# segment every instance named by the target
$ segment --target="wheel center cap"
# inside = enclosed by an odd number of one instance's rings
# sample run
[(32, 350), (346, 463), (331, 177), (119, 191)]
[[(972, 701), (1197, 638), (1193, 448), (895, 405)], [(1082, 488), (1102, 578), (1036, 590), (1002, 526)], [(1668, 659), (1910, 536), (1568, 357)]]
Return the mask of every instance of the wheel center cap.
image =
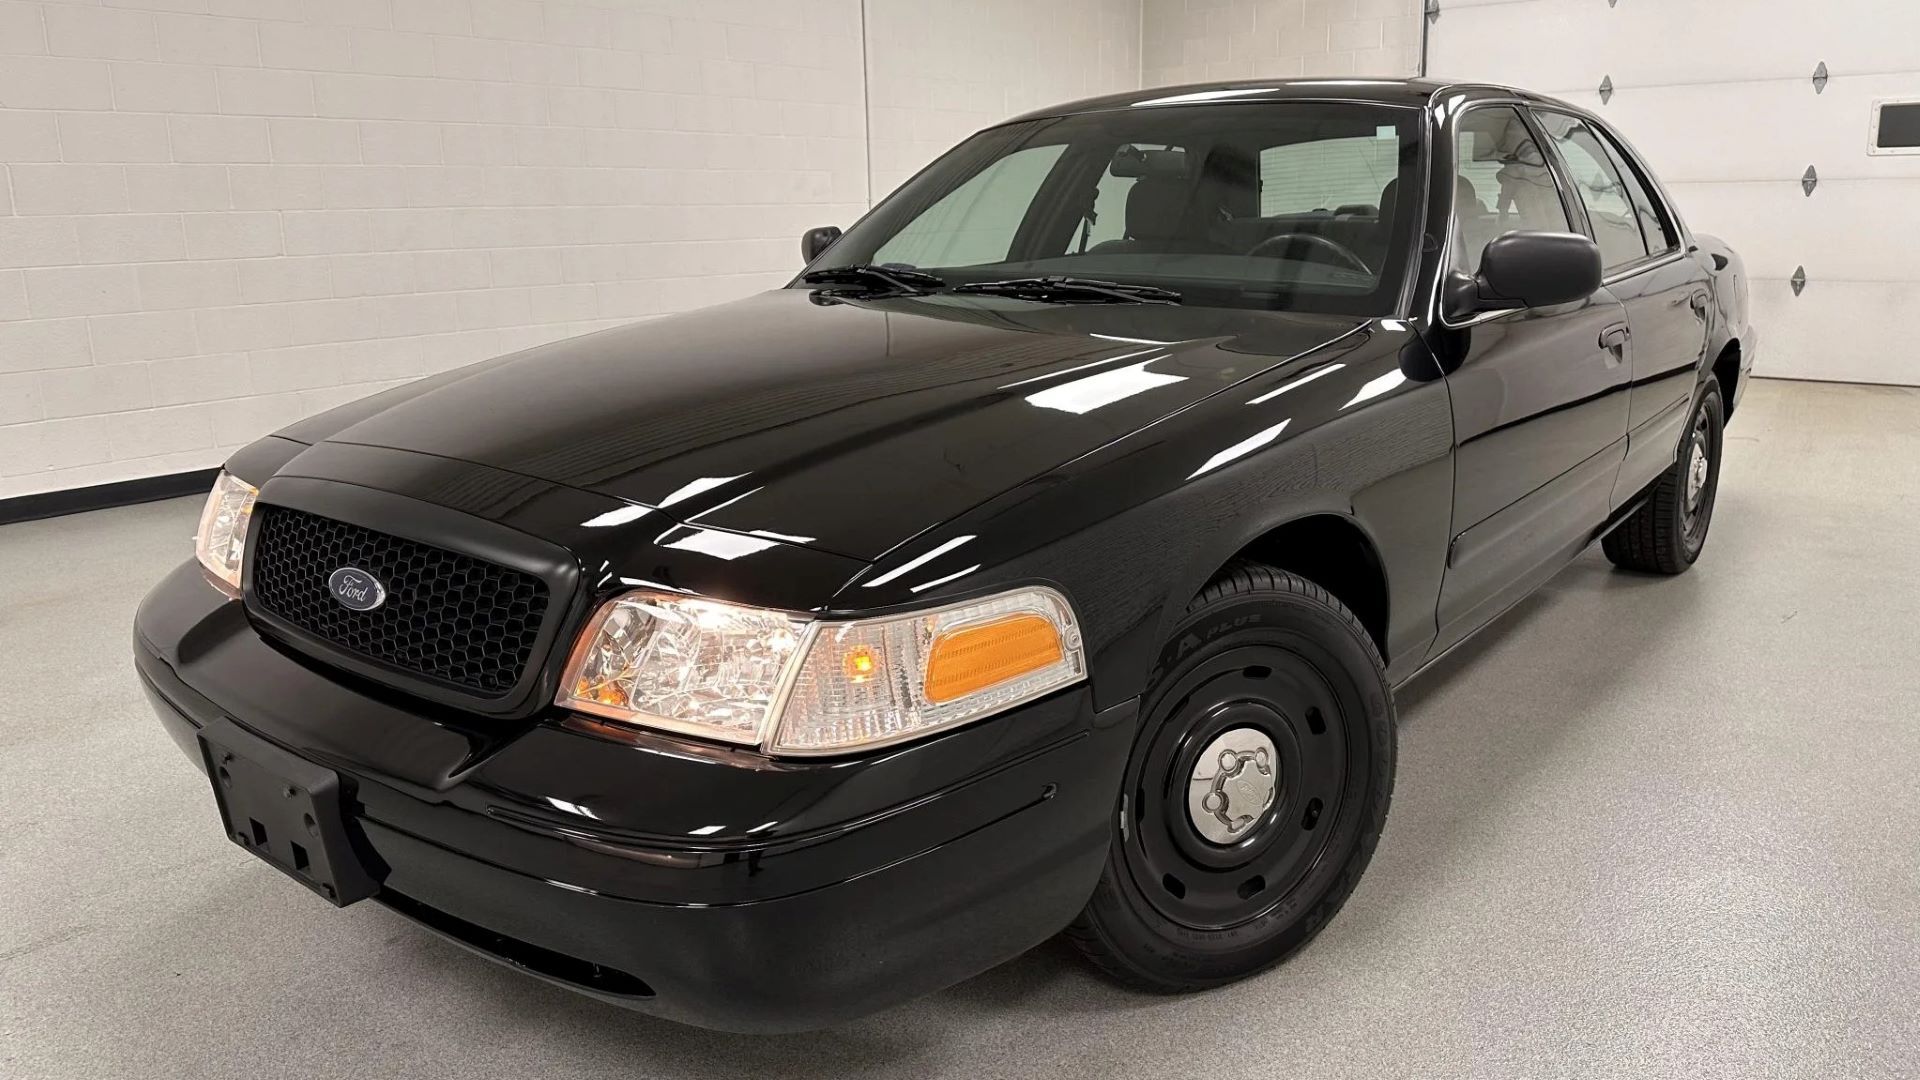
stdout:
[(1257, 729), (1242, 726), (1222, 733), (1209, 743), (1196, 762), (1190, 778), (1188, 801), (1190, 821), (1203, 838), (1216, 845), (1229, 845), (1243, 838), (1275, 802), (1278, 791), (1277, 756), (1272, 739)]
[(1700, 446), (1696, 443), (1692, 449), (1689, 465), (1687, 487), (1687, 495), (1690, 503), (1697, 502), (1707, 480), (1708, 462)]

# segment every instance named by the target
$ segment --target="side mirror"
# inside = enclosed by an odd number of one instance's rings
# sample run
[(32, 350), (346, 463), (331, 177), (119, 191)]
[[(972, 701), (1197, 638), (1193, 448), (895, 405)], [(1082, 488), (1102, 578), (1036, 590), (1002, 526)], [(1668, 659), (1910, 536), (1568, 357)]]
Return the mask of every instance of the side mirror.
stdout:
[(1596, 245), (1587, 237), (1570, 233), (1538, 231), (1520, 231), (1505, 234), (1489, 242), (1483, 251), (1479, 274), (1472, 279), (1456, 274), (1448, 287), (1449, 314), (1460, 316), (1479, 311), (1553, 306), (1585, 299), (1601, 288), (1602, 260)]
[(800, 244), (804, 262), (811, 263), (842, 237), (842, 229), (836, 226), (823, 226), (810, 229), (802, 235)]

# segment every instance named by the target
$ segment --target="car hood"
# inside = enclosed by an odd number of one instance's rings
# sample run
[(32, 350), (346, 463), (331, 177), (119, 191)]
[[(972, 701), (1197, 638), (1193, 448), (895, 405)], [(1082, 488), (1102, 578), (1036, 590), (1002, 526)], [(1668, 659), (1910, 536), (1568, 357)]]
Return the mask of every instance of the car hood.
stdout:
[(1174, 414), (1252, 374), (1354, 330), (1364, 319), (1147, 305), (1052, 306), (999, 298), (939, 296), (871, 302), (836, 300), (790, 288), (723, 305), (550, 344), (410, 384), (295, 424), (280, 434), (304, 443), (360, 444), (457, 459), (614, 497), (730, 537), (743, 554), (757, 543), (784, 542), (867, 560), (1003, 491)]

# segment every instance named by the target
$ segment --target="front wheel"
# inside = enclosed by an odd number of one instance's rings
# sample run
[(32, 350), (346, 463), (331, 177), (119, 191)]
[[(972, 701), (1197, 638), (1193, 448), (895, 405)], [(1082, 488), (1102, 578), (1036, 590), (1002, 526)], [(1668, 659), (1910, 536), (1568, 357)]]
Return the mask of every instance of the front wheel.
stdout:
[(1601, 540), (1604, 553), (1618, 568), (1673, 576), (1687, 570), (1697, 559), (1704, 546), (1715, 502), (1723, 438), (1723, 406), (1718, 382), (1710, 379), (1700, 391), (1673, 465), (1656, 481), (1648, 501)]
[(1376, 646), (1352, 612), (1314, 583), (1267, 566), (1245, 563), (1233, 565), (1198, 595), (1166, 645), (1142, 703), (1141, 721), (1122, 787), (1105, 870), (1094, 895), (1067, 935), (1092, 961), (1123, 983), (1163, 992), (1194, 991), (1239, 979), (1281, 962), (1308, 942), (1342, 906), (1369, 861), (1387, 814), (1394, 771), (1395, 735), (1392, 696)]

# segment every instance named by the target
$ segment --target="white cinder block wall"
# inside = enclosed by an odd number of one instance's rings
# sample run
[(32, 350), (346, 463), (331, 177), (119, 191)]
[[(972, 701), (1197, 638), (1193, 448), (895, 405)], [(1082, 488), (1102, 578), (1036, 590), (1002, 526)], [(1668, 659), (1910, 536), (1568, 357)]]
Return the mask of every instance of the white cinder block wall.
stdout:
[(798, 266), (797, 234), (815, 224), (844, 223), (971, 130), (1050, 102), (1154, 84), (1229, 76), (1411, 72), (1419, 32), (1373, 0), (526, 0), (0, 0), (0, 498), (207, 467), (263, 432), (391, 384), (544, 341), (735, 297), (780, 283)]
[(809, 225), (853, 219), (868, 204), (860, 0), (550, 3), (521, 0), (108, 0), (108, 4), (0, 1), (0, 497), (205, 467), (272, 428), (404, 379), (634, 318), (708, 304), (779, 283), (797, 266), (797, 235)]
[(1047, 105), (1141, 86), (1142, 0), (868, 0), (866, 7), (873, 190), (877, 200), (965, 136), (1005, 118)]
[(1420, 47), (1419, 0), (1144, 0), (1143, 35), (1143, 76), (1146, 86), (1264, 77), (1364, 76), (1407, 77), (1417, 73)]

